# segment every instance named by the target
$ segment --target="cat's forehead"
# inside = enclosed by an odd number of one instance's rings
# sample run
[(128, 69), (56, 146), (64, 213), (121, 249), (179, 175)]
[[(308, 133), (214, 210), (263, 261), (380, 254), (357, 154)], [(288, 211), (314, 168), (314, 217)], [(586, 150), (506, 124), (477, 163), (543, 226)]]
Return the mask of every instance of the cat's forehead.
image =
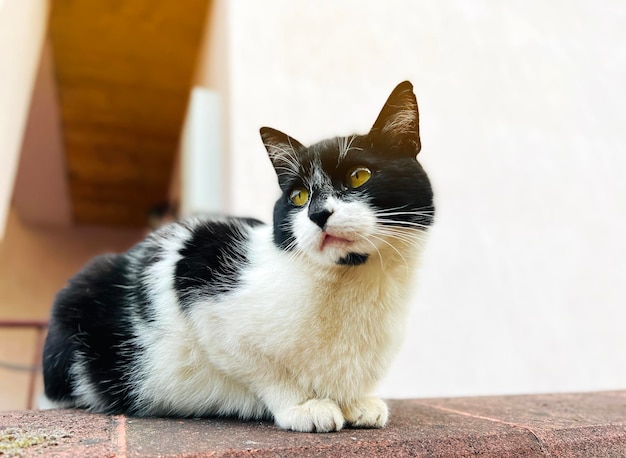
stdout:
[(359, 159), (359, 157), (364, 155), (367, 148), (367, 142), (365, 136), (352, 135), (344, 137), (337, 137), (322, 141), (312, 145), (301, 152), (300, 159), (303, 171), (313, 171), (317, 168), (320, 168), (327, 172), (331, 172), (339, 168), (345, 163), (349, 163)]
[(371, 139), (366, 135), (351, 135), (343, 137), (336, 137), (318, 142), (307, 147), (300, 144), (300, 148), (291, 148), (292, 153), (288, 166), (279, 168), (279, 181), (282, 188), (286, 191), (291, 189), (295, 186), (303, 185), (310, 189), (318, 189), (332, 187), (343, 181), (349, 170), (357, 166), (376, 167), (381, 166), (380, 162), (382, 158), (375, 152)]

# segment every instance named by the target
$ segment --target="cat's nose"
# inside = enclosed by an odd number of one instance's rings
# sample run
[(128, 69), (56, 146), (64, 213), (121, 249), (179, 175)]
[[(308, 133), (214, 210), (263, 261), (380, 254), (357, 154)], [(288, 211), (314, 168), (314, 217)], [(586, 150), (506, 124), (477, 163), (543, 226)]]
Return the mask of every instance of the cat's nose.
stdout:
[(324, 229), (327, 221), (333, 212), (326, 209), (320, 209), (315, 211), (309, 211), (308, 215), (310, 219), (322, 229)]

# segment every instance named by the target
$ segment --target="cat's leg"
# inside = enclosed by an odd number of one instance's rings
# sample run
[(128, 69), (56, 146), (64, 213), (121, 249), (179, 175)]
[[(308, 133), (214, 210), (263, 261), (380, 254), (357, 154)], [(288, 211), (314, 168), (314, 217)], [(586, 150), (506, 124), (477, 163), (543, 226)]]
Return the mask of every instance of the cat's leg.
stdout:
[(272, 413), (276, 425), (284, 429), (303, 432), (330, 432), (342, 430), (345, 422), (342, 412), (338, 404), (330, 399), (310, 398), (304, 393), (282, 388), (278, 389), (267, 390), (262, 397), (264, 402)]
[(338, 431), (342, 429), (344, 425), (344, 418), (341, 410), (335, 401), (328, 399), (317, 399), (313, 398), (299, 404), (282, 409), (274, 414), (276, 424), (283, 429), (305, 432), (329, 432)]
[(381, 428), (386, 425), (388, 418), (388, 408), (384, 401), (376, 397), (364, 397), (342, 406), (342, 412), (348, 425), (357, 428)]

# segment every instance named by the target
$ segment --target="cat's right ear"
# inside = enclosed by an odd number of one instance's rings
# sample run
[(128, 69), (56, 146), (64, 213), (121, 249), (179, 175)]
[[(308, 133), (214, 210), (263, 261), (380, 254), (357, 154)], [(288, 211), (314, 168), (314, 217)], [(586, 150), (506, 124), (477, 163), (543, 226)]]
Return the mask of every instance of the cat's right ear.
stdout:
[(404, 81), (396, 86), (387, 100), (376, 121), (370, 132), (370, 136), (378, 139), (383, 138), (385, 143), (391, 146), (398, 151), (402, 151), (409, 155), (414, 156), (418, 154), (421, 148), (419, 132), (419, 117), (417, 101), (414, 93), (412, 84), (408, 81)]
[(299, 170), (298, 152), (305, 147), (300, 142), (278, 130), (263, 126), (260, 130), (260, 134), (269, 157), (273, 165), (280, 182), (282, 182), (282, 178), (288, 175), (297, 175)]

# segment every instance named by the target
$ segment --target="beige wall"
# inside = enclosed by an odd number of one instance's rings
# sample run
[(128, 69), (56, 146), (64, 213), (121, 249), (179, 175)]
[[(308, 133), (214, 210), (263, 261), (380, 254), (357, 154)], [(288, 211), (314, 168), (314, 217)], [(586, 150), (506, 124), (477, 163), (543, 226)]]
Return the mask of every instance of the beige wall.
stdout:
[(4, 232), (6, 219), (9, 210), (15, 176), (34, 83), (47, 24), (48, 0), (20, 0), (0, 3), (0, 213), (0, 240)]
[(41, 226), (69, 227), (72, 223), (72, 215), (64, 147), (51, 43), (47, 42), (43, 48), (38, 69), (25, 130), (13, 192), (13, 207), (23, 221)]
[(88, 259), (97, 254), (107, 252), (117, 252), (125, 250), (141, 238), (144, 234), (138, 230), (128, 230), (93, 228), (48, 229), (29, 226), (20, 221), (15, 212), (9, 212), (7, 228), (4, 239), (0, 243), (0, 319), (47, 319), (54, 296), (58, 290), (64, 286), (67, 280), (79, 270)]

